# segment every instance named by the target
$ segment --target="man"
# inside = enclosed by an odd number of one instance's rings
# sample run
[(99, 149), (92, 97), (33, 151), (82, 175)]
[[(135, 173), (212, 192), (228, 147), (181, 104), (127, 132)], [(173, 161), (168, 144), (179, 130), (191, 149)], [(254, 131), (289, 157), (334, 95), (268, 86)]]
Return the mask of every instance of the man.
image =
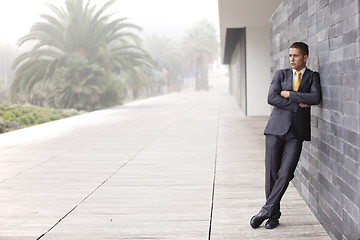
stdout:
[(258, 228), (268, 218), (264, 228), (271, 229), (276, 228), (279, 224), (279, 219), (281, 215), (280, 208), (280, 201), (293, 177), (301, 153), (303, 140), (310, 141), (310, 106), (319, 104), (321, 97), (321, 93), (320, 78), (318, 73), (306, 68), (309, 52), (308, 47), (305, 43), (299, 42), (294, 42), (289, 49), (289, 58), (292, 69), (283, 69), (276, 72), (270, 86), (268, 97), (268, 103), (274, 107), (264, 133), (266, 137), (266, 144), (265, 165), (266, 169), (265, 178), (265, 184), (266, 202), (259, 213), (251, 218), (250, 225), (254, 228)]

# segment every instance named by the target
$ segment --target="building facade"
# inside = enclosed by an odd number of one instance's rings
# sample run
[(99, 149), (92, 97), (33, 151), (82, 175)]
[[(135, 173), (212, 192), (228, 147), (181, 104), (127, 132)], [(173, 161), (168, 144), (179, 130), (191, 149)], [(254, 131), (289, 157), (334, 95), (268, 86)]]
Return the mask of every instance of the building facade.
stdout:
[(271, 78), (270, 73), (270, 61), (269, 57), (270, 53), (270, 28), (269, 19), (281, 2), (281, 0), (219, 0), (220, 35), (221, 49), (224, 64), (229, 64), (230, 86), (230, 93), (236, 98), (241, 110), (248, 116), (257, 116), (268, 115), (271, 109), (266, 103), (268, 87)]
[[(231, 0), (219, 0), (220, 26), (223, 33), (223, 62), (229, 65), (230, 73), (230, 91), (237, 99), (240, 107), (248, 116), (260, 114), (266, 115), (265, 107), (261, 107), (262, 111), (251, 109), (258, 106), (252, 103), (253, 99), (259, 93), (267, 95), (271, 77), (277, 69), (290, 67), (288, 57), (288, 49), (292, 42), (303, 41), (309, 45), (310, 52), (308, 68), (320, 72), (323, 96), (321, 105), (312, 107), (312, 141), (304, 143), (303, 150), (293, 183), (309, 207), (322, 224), (332, 239), (339, 239), (356, 240), (360, 239), (360, 18), (359, 14), (360, 0), (286, 0), (279, 2), (271, 1), (275, 9), (269, 16), (269, 37), (263, 36), (268, 43), (263, 45), (269, 47), (269, 55), (265, 56), (261, 53), (267, 54), (261, 46), (258, 52), (249, 49), (250, 41), (254, 40), (247, 35), (251, 33), (251, 27), (246, 21), (227, 26), (221, 8), (224, 9), (224, 5), (232, 6)], [(260, 69), (262, 65), (258, 64), (257, 59), (267, 58), (269, 62), (267, 78), (261, 79), (261, 82), (250, 74), (252, 68)], [(238, 8), (239, 13), (252, 10), (246, 8), (249, 1), (234, 1), (243, 3)], [(241, 62), (241, 55), (245, 55), (245, 61)], [(246, 103), (245, 112), (242, 102)], [(245, 81), (242, 75), (245, 70)], [(266, 97), (260, 101), (266, 102)], [(248, 87), (252, 85), (257, 87)]]

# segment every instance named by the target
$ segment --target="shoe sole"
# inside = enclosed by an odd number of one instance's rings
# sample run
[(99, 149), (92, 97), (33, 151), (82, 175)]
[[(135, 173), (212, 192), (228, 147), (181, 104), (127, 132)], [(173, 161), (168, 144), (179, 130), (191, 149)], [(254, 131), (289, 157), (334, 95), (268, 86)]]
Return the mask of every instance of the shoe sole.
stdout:
[(266, 229), (273, 229), (279, 226), (281, 224), (279, 223), (275, 226), (265, 226)]

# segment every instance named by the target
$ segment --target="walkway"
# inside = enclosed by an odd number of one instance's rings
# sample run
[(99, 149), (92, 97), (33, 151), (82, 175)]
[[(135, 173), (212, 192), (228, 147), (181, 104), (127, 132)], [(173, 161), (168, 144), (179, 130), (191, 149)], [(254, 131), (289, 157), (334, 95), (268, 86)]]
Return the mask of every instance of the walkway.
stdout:
[(244, 117), (236, 106), (233, 98), (223, 92), (209, 92), (173, 94), (149, 99), (110, 109), (90, 113), (5, 134), (0, 135), (0, 240), (57, 239), (71, 240), (132, 239), (196, 240), (275, 239), (330, 239), (291, 184), (283, 202), (283, 215), (280, 226), (272, 231), (264, 228), (252, 229), (249, 224), (250, 217), (258, 212), (264, 201), (264, 139), (262, 132), (266, 121), (265, 117)]

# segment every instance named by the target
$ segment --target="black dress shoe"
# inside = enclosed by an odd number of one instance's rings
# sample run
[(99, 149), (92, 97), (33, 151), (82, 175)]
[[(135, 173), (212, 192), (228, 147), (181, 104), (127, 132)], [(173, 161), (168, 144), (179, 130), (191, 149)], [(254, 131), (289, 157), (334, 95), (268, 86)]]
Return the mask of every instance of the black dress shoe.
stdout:
[(271, 218), (266, 222), (265, 227), (267, 229), (272, 229), (276, 228), (279, 224), (279, 220), (277, 219)]
[(258, 214), (253, 216), (250, 221), (250, 224), (252, 228), (258, 228), (263, 222), (263, 221), (267, 219), (269, 217), (262, 216), (259, 212)]

